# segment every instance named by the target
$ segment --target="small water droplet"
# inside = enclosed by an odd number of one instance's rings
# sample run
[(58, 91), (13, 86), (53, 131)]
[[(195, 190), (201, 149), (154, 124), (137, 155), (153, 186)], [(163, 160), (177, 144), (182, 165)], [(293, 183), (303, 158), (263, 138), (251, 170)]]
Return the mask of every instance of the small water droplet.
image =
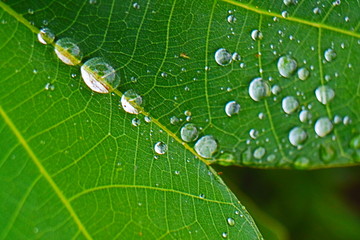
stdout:
[(233, 218), (229, 217), (228, 219), (227, 217), (227, 222), (229, 225), (230, 226), (234, 226), (235, 224), (235, 220)]
[(294, 165), (294, 167), (298, 169), (306, 169), (310, 164), (310, 160), (306, 157), (299, 157), (295, 160)]
[(281, 76), (288, 78), (293, 74), (297, 67), (297, 61), (291, 57), (289, 56), (283, 56), (279, 58), (277, 65), (278, 70)]
[(282, 11), (281, 14), (283, 18), (287, 18), (289, 15), (287, 11)]
[(257, 138), (259, 133), (258, 132), (257, 130), (253, 129), (252, 128), (249, 132), (249, 136), (253, 139), (256, 139)]
[(250, 83), (248, 92), (249, 92), (250, 97), (255, 101), (259, 101), (264, 98), (270, 95), (270, 87), (268, 83), (268, 82), (265, 81), (258, 77), (258, 78), (253, 79)]
[(63, 62), (68, 65), (76, 65), (80, 63), (82, 59), (83, 55), (80, 49), (77, 44), (75, 44), (73, 40), (69, 38), (64, 38), (57, 40), (55, 44), (55, 52), (59, 59)]
[(218, 145), (218, 144), (214, 137), (210, 135), (206, 135), (202, 137), (195, 143), (194, 150), (202, 157), (207, 158), (211, 158), (216, 151), (217, 151)]
[(333, 61), (335, 59), (337, 55), (334, 49), (330, 48), (326, 50), (325, 49), (324, 56), (326, 61), (329, 62)]
[(198, 130), (194, 123), (187, 123), (182, 127), (180, 132), (181, 134), (181, 139), (186, 142), (191, 142), (195, 141), (198, 137)]
[(227, 17), (227, 21), (230, 23), (235, 23), (237, 20), (235, 16), (234, 15), (230, 15)]
[(296, 147), (297, 147), (303, 144), (307, 138), (307, 134), (305, 130), (300, 127), (294, 127), (294, 128), (290, 130), (289, 135), (289, 140), (292, 145)]
[(263, 39), (263, 35), (262, 32), (256, 29), (251, 32), (251, 37), (254, 41), (261, 40)]
[(302, 110), (299, 114), (299, 120), (304, 123), (305, 123), (311, 120), (312, 118), (312, 113), (311, 115), (310, 111), (306, 110)]
[(127, 91), (122, 95), (121, 100), (121, 104), (124, 110), (129, 113), (132, 114), (139, 114), (141, 109), (140, 108), (140, 107), (142, 103), (142, 97), (133, 90), (132, 89)]
[(354, 149), (360, 149), (360, 135), (357, 135), (353, 137), (350, 141), (350, 147)]
[(316, 7), (313, 9), (313, 13), (316, 14), (320, 14), (321, 13), (321, 9), (318, 7)]
[(170, 123), (173, 125), (177, 125), (179, 123), (179, 119), (175, 116), (171, 116), (173, 117), (170, 117)]
[(335, 93), (333, 89), (326, 85), (322, 85), (324, 86), (319, 86), (315, 91), (315, 95), (317, 99), (320, 103), (324, 104), (324, 105), (331, 101), (335, 96)]
[(224, 239), (228, 237), (228, 234), (225, 232), (223, 232), (221, 236), (224, 238)]
[(167, 145), (163, 142), (160, 141), (158, 142), (154, 145), (154, 149), (156, 153), (161, 155), (166, 153), (168, 149)]
[(222, 153), (218, 158), (217, 156), (218, 161), (217, 163), (224, 166), (229, 166), (235, 163), (235, 158), (233, 154), (228, 152), (226, 152)]
[(175, 175), (180, 175), (180, 171), (176, 170), (175, 172), (174, 170)]
[(350, 117), (348, 116), (344, 116), (343, 120), (343, 124), (346, 125), (352, 124), (351, 123), (352, 121)]
[(215, 61), (216, 61), (218, 65), (223, 66), (229, 65), (232, 61), (232, 54), (227, 51), (227, 50), (223, 48), (219, 48), (215, 53)]
[(53, 43), (55, 38), (55, 34), (48, 28), (42, 28), (38, 34), (37, 35), (38, 41), (43, 44), (49, 44)]
[(286, 6), (295, 5), (298, 3), (298, 0), (283, 0), (283, 2)]
[(94, 5), (97, 3), (97, 0), (89, 0), (89, 4)]
[(262, 159), (264, 156), (266, 152), (266, 149), (263, 147), (259, 147), (255, 149), (253, 155), (255, 159)]
[(314, 129), (316, 133), (319, 137), (324, 137), (329, 134), (332, 130), (333, 129), (333, 125), (331, 121), (330, 121), (328, 117), (322, 117), (318, 119), (315, 124)]
[(134, 3), (132, 4), (134, 5), (132, 5), (134, 9), (140, 9), (140, 4), (136, 2)]
[(144, 120), (146, 123), (150, 123), (151, 121), (151, 117), (147, 116), (146, 117), (145, 115)]
[(298, 76), (299, 79), (304, 81), (304, 80), (308, 79), (308, 78), (310, 74), (309, 70), (307, 68), (303, 67), (304, 68), (300, 68), (297, 72)]
[(141, 124), (141, 120), (137, 118), (133, 118), (132, 121), (132, 125), (136, 127), (140, 125)]
[(225, 113), (230, 117), (236, 114), (240, 111), (240, 104), (239, 104), (235, 101), (231, 101), (227, 103), (225, 107)]
[(297, 99), (295, 97), (291, 96), (286, 96), (288, 97), (283, 98), (282, 103), (282, 107), (283, 111), (287, 114), (291, 114), (295, 112), (298, 108), (299, 107), (299, 103)]
[(104, 59), (96, 57), (85, 62), (81, 67), (81, 75), (84, 81), (89, 88), (94, 91), (100, 93), (109, 93), (110, 88), (114, 89), (118, 87), (120, 83), (120, 78), (116, 74), (114, 68), (104, 61)]
[(281, 92), (282, 89), (281, 88), (279, 85), (273, 85), (271, 89), (272, 94), (277, 95)]

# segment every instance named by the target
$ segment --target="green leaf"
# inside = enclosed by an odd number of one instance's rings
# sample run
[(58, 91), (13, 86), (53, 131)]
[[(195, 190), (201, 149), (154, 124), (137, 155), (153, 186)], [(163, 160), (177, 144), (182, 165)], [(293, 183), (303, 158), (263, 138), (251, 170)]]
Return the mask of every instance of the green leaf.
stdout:
[[(313, 168), (355, 165), (359, 159), (358, 83), (359, 77), (359, 1), (342, 1), (339, 6), (327, 1), (302, 1), (291, 6), (285, 6), (282, 1), (185, 1), (108, 1), (32, 1), (0, 1), (1, 10), (0, 65), (2, 87), (0, 91), (1, 135), (0, 171), (2, 192), (1, 201), (1, 237), (15, 238), (28, 237), (48, 238), (54, 235), (58, 238), (128, 238), (140, 235), (146, 238), (213, 238), (226, 233), (229, 238), (260, 239), (260, 234), (249, 216), (234, 196), (207, 164), (214, 162), (261, 167), (298, 168)], [(85, 61), (93, 57), (103, 57), (115, 68), (121, 80), (120, 87), (109, 95), (93, 94), (81, 80), (79, 67), (67, 66), (57, 59), (52, 45), (43, 46), (35, 39), (40, 27), (48, 27), (55, 33), (57, 39), (68, 37), (73, 38), (82, 51)], [(214, 135), (220, 147), (213, 159), (204, 159), (195, 152), (193, 143), (181, 143), (180, 130), (185, 121), (184, 111), (191, 112), (191, 121), (201, 129), (201, 135)], [(134, 88), (144, 99), (144, 114), (136, 116), (142, 123), (137, 128), (131, 125), (133, 117), (117, 107), (121, 93)], [(249, 83), (258, 77), (282, 88), (281, 93), (255, 101), (248, 95)], [(309, 79), (302, 81), (293, 72), (288, 79), (281, 77), (277, 68), (279, 57), (290, 55), (297, 63), (297, 68), (306, 67), (310, 72)], [(314, 130), (315, 122), (323, 116), (333, 121), (335, 115), (346, 123), (335, 124), (331, 132), (319, 138)], [(240, 54), (242, 59), (220, 67), (214, 59), (215, 52), (221, 48)], [(325, 105), (316, 100), (315, 89), (325, 84), (334, 90), (335, 97)], [(294, 96), (300, 104), (299, 109), (288, 115), (282, 111), (281, 100), (288, 96)], [(300, 146), (293, 146), (289, 141), (289, 132), (296, 126), (307, 132)], [(235, 101), (241, 105), (240, 112), (228, 118), (223, 109), (228, 101)], [(154, 145), (160, 141), (167, 143), (168, 151), (163, 155), (156, 155)], [(301, 108), (308, 109), (312, 115), (312, 121), (301, 122), (298, 116)], [(325, 62), (324, 52), (330, 47), (336, 52), (336, 59)], [(250, 35), (254, 29), (261, 31), (263, 39), (254, 41)], [(178, 125), (171, 125), (169, 119), (174, 116), (184, 120)], [(226, 222), (229, 217), (236, 219), (233, 227)], [(152, 117), (151, 123), (144, 122), (143, 115)]]

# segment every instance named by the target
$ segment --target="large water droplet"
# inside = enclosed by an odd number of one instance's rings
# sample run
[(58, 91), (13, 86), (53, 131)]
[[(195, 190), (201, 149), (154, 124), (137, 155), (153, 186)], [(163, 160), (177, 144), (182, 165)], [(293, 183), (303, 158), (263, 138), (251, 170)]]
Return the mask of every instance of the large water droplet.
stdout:
[(254, 41), (263, 39), (263, 36), (262, 32), (256, 29), (251, 32), (251, 37)]
[(232, 61), (232, 54), (227, 51), (227, 50), (223, 48), (219, 48), (215, 53), (215, 60), (220, 66), (224, 66), (229, 65)]
[(238, 114), (238, 113), (240, 109), (240, 104), (239, 104), (235, 101), (231, 101), (227, 103), (225, 107), (225, 113), (230, 117), (236, 114)]
[(291, 129), (289, 133), (289, 140), (292, 145), (296, 147), (297, 147), (304, 143), (307, 138), (307, 134), (305, 130), (299, 127), (294, 127), (296, 128)]
[(132, 114), (139, 114), (140, 112), (140, 107), (142, 103), (142, 97), (133, 90), (132, 89), (127, 91), (122, 95), (121, 100), (121, 104), (124, 110), (129, 113)]
[(282, 103), (282, 108), (285, 113), (290, 114), (294, 113), (298, 108), (299, 107), (299, 103), (297, 99), (295, 97), (291, 96), (286, 96), (288, 97), (283, 98)]
[(161, 155), (166, 153), (168, 149), (167, 145), (163, 142), (160, 141), (158, 142), (154, 145), (154, 149), (156, 153)]
[(283, 56), (279, 58), (277, 65), (278, 70), (281, 76), (288, 78), (293, 74), (297, 67), (297, 61), (289, 56)]
[(195, 124), (190, 123), (186, 123), (181, 129), (181, 137), (183, 141), (187, 142), (191, 142), (195, 141), (198, 137), (198, 130)]
[(325, 105), (326, 104), (332, 100), (334, 98), (335, 94), (334, 90), (328, 86), (326, 85), (322, 85), (324, 86), (320, 86), (315, 90), (315, 94), (318, 101)]
[(328, 117), (322, 117), (318, 119), (315, 124), (314, 129), (317, 135), (321, 137), (324, 137), (331, 132), (333, 128), (333, 124), (332, 123), (329, 119)]
[(217, 141), (215, 140), (213, 136), (209, 135), (208, 135), (201, 137), (196, 143), (194, 149), (195, 147), (195, 151), (202, 157), (207, 158), (211, 158), (216, 151), (217, 151), (218, 145)]
[(229, 225), (230, 226), (234, 226), (235, 224), (235, 220), (233, 218), (229, 217), (228, 219), (227, 217), (227, 222)]
[(326, 61), (329, 62), (333, 61), (335, 59), (337, 55), (334, 49), (330, 48), (326, 50), (325, 49), (324, 56)]
[(43, 44), (49, 44), (53, 43), (55, 38), (55, 34), (48, 28), (45, 28), (41, 29), (37, 36), (39, 42)]
[(76, 65), (80, 63), (82, 59), (83, 55), (80, 49), (77, 44), (75, 44), (73, 40), (69, 38), (64, 38), (57, 40), (55, 44), (55, 52), (59, 59), (63, 62), (68, 65)]
[(120, 78), (116, 76), (116, 73), (113, 67), (106, 63), (102, 58), (96, 57), (97, 58), (92, 58), (84, 63), (81, 67), (81, 74), (84, 81), (89, 88), (94, 91), (100, 93), (108, 93), (110, 88), (114, 89), (117, 88), (120, 83)]
[(308, 69), (304, 67), (302, 68), (301, 68), (297, 71), (298, 77), (300, 80), (305, 80), (309, 77), (310, 73)]
[(259, 101), (264, 98), (270, 95), (270, 87), (268, 83), (260, 78), (255, 78), (250, 82), (249, 89), (249, 94), (251, 98), (255, 101)]

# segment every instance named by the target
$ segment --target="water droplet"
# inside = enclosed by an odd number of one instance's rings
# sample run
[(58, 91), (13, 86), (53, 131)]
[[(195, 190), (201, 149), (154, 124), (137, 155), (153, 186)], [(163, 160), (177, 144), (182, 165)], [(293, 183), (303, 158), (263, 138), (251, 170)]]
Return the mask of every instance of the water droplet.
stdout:
[(140, 9), (140, 4), (136, 2), (134, 3), (132, 4), (134, 5), (132, 5), (134, 9)]
[(198, 130), (195, 124), (190, 123), (186, 123), (181, 129), (181, 137), (183, 141), (187, 142), (191, 142), (195, 141), (198, 137)]
[(283, 0), (283, 2), (286, 6), (295, 5), (297, 4), (298, 0)]
[(358, 135), (354, 137), (350, 140), (350, 147), (354, 149), (360, 149), (360, 135)]
[(255, 149), (253, 154), (254, 158), (258, 159), (262, 159), (264, 156), (266, 152), (266, 149), (263, 147), (259, 147)]
[(51, 91), (55, 90), (55, 86), (53, 84), (49, 83), (47, 83), (44, 88), (46, 90), (51, 90)]
[(258, 132), (257, 130), (253, 129), (252, 128), (249, 132), (249, 136), (253, 139), (256, 139), (257, 138), (259, 133)]
[(254, 41), (258, 40), (262, 40), (263, 39), (263, 35), (262, 32), (256, 29), (251, 32), (251, 37)]
[(30, 8), (28, 10), (28, 14), (33, 15), (34, 14), (34, 10)]
[(318, 119), (315, 124), (314, 129), (317, 135), (321, 137), (325, 137), (327, 135), (331, 132), (333, 128), (333, 124), (332, 123), (329, 119), (328, 117), (322, 117)]
[(55, 38), (55, 34), (48, 28), (42, 28), (38, 34), (37, 35), (38, 41), (43, 44), (49, 44), (53, 43)]
[(279, 85), (273, 85), (271, 89), (272, 94), (277, 95), (281, 92), (282, 89), (281, 88)]
[(168, 149), (167, 145), (163, 142), (160, 141), (158, 142), (154, 145), (154, 149), (156, 153), (161, 155), (166, 153)]
[(144, 120), (146, 123), (150, 123), (151, 121), (151, 117), (147, 116), (146, 117), (145, 115)]
[(235, 61), (240, 61), (241, 59), (240, 53), (239, 55), (237, 52), (234, 52), (232, 55), (232, 60)]
[(121, 100), (121, 104), (124, 110), (129, 113), (132, 114), (139, 114), (141, 109), (140, 108), (140, 107), (142, 103), (142, 97), (135, 92), (133, 89), (127, 91), (122, 95)]
[(202, 157), (207, 158), (211, 158), (216, 151), (217, 151), (218, 145), (217, 141), (215, 140), (213, 136), (209, 135), (207, 135), (202, 137), (196, 142), (196, 143), (194, 147), (196, 152)]
[(299, 157), (295, 160), (294, 164), (295, 168), (300, 169), (305, 169), (309, 166), (310, 162), (310, 160), (306, 157)]
[(343, 120), (343, 124), (346, 125), (352, 124), (351, 123), (352, 121), (350, 117), (348, 116), (344, 116)]
[(180, 175), (180, 171), (176, 170), (175, 172), (174, 170), (175, 175)]
[(235, 162), (235, 158), (233, 154), (231, 153), (226, 152), (222, 153), (218, 158), (217, 157), (218, 161), (217, 163), (224, 166), (229, 166), (234, 164)]
[(325, 49), (324, 56), (326, 61), (329, 62), (333, 61), (335, 59), (337, 55), (334, 49), (330, 48), (326, 50)]
[(297, 147), (304, 143), (307, 138), (307, 134), (305, 130), (300, 127), (294, 127), (294, 128), (290, 130), (289, 135), (289, 140), (292, 145), (296, 147)]
[(229, 235), (225, 232), (223, 232), (221, 236), (224, 238), (227, 238), (228, 236)]
[(281, 14), (283, 18), (287, 18), (289, 15), (287, 11), (282, 11)]
[(299, 103), (297, 99), (295, 97), (291, 96), (286, 96), (288, 97), (283, 98), (282, 103), (282, 107), (283, 111), (287, 114), (291, 114), (295, 112), (298, 108), (299, 107)]
[(165, 72), (162, 72), (161, 75), (161, 77), (165, 78), (169, 75)]
[(89, 0), (89, 4), (94, 5), (97, 3), (97, 0)]
[(299, 120), (304, 123), (305, 123), (311, 120), (312, 118), (312, 114), (307, 110), (302, 110), (299, 114)]
[(205, 194), (201, 194), (198, 196), (202, 199), (204, 199), (205, 198)]
[(109, 93), (110, 88), (114, 89), (118, 87), (120, 83), (120, 78), (116, 76), (116, 72), (115, 72), (114, 68), (107, 63), (101, 58), (95, 57), (85, 62), (81, 67), (81, 74), (84, 81), (89, 88), (94, 91), (100, 93)]
[(235, 220), (233, 218), (229, 217), (228, 219), (227, 217), (227, 222), (229, 225), (230, 226), (234, 226), (235, 224)]
[(315, 95), (317, 99), (320, 103), (324, 104), (324, 105), (331, 101), (335, 96), (335, 93), (333, 89), (326, 85), (322, 85), (324, 86), (319, 86), (315, 91)]
[(133, 118), (132, 121), (132, 125), (136, 127), (140, 125), (141, 124), (141, 120), (137, 118)]
[(336, 151), (332, 146), (327, 144), (327, 145), (322, 144), (321, 146), (320, 144), (319, 153), (320, 157), (324, 162), (328, 162), (332, 161), (335, 157), (336, 155)]
[(333, 120), (334, 124), (338, 124), (342, 122), (342, 118), (338, 115), (335, 115)]
[(230, 117), (236, 114), (238, 114), (238, 113), (240, 109), (240, 104), (239, 104), (235, 101), (231, 101), (227, 103), (225, 107), (225, 113)]
[(219, 48), (215, 53), (215, 61), (216, 61), (218, 65), (223, 66), (229, 65), (232, 61), (232, 54), (227, 51), (227, 50), (223, 48)]
[(227, 17), (227, 21), (230, 23), (235, 23), (237, 19), (236, 18), (234, 15), (230, 15)]
[(83, 55), (79, 47), (75, 44), (73, 40), (69, 38), (63, 38), (58, 40), (57, 40), (55, 44), (55, 52), (59, 59), (63, 62), (68, 65), (76, 65), (80, 63), (82, 59)]
[(321, 13), (321, 9), (318, 7), (316, 7), (313, 9), (313, 13), (316, 14), (320, 14)]
[(289, 56), (283, 56), (279, 58), (277, 65), (278, 70), (281, 76), (288, 78), (293, 74), (297, 67), (297, 61)]
[(249, 94), (251, 98), (255, 101), (259, 101), (264, 98), (270, 95), (270, 87), (268, 83), (260, 78), (255, 78), (250, 82), (249, 89)]
[(173, 117), (170, 117), (170, 123), (173, 125), (177, 125), (179, 123), (179, 119), (175, 116), (171, 116)]
[(308, 78), (310, 74), (309, 70), (307, 68), (303, 67), (304, 68), (301, 68), (297, 71), (298, 77), (300, 80), (304, 80), (308, 79)]

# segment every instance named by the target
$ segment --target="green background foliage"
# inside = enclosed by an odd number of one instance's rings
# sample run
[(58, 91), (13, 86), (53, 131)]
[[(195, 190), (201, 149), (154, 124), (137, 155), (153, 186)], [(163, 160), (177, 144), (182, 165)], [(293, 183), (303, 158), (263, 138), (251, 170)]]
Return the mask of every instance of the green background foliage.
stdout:
[[(224, 232), (231, 239), (253, 239), (261, 237), (251, 217), (213, 169), (207, 165), (212, 161), (225, 165), (243, 165), (267, 168), (317, 168), (355, 165), (359, 158), (359, 145), (349, 144), (359, 133), (359, 68), (359, 6), (359, 1), (344, 1), (337, 7), (330, 1), (302, 1), (292, 6), (285, 6), (282, 1), (137, 1), (139, 8), (133, 7), (134, 1), (98, 1), (94, 4), (84, 1), (0, 1), (0, 68), (1, 78), (0, 101), (1, 129), (0, 183), (3, 190), (1, 194), (0, 238), (99, 238), (182, 238), (207, 239), (220, 238)], [(80, 47), (86, 60), (92, 57), (104, 57), (116, 70), (121, 79), (120, 87), (112, 95), (93, 94), (82, 81), (78, 66), (67, 66), (57, 59), (52, 45), (41, 45), (34, 34), (45, 25), (53, 30), (57, 39), (70, 36)], [(185, 110), (191, 111), (191, 121), (201, 128), (201, 135), (214, 135), (219, 144), (219, 150), (213, 159), (203, 159), (194, 152), (193, 143), (185, 144), (181, 142), (179, 132), (185, 121)], [(134, 117), (118, 107), (120, 94), (134, 88), (143, 98), (145, 111), (153, 120), (149, 123), (144, 122), (143, 115), (137, 116), (142, 122), (137, 128), (130, 123)], [(312, 69), (308, 80), (300, 81), (295, 75), (288, 79), (280, 77), (276, 67), (277, 59), (283, 55), (292, 55), (299, 65)], [(255, 103), (248, 95), (249, 82), (258, 76), (282, 87), (282, 93)], [(323, 138), (317, 137), (313, 129), (315, 120), (324, 116), (332, 119), (335, 115), (351, 117), (351, 125), (337, 124), (331, 134)], [(313, 122), (301, 123), (297, 113), (286, 115), (281, 108), (281, 99), (288, 95), (296, 96), (302, 108), (311, 108)], [(224, 67), (218, 66), (214, 59), (214, 52), (221, 47), (240, 54), (242, 59)], [(301, 148), (293, 147), (288, 140), (289, 130), (298, 125), (307, 130), (308, 138)], [(325, 83), (335, 90), (336, 96), (329, 104), (323, 105), (316, 100), (314, 90)], [(239, 114), (230, 118), (224, 112), (225, 103), (234, 99), (242, 105)], [(169, 149), (165, 155), (156, 155), (153, 146), (158, 141), (166, 142)], [(322, 53), (331, 46), (337, 53), (336, 60), (326, 63)], [(262, 160), (253, 158), (253, 151), (260, 146), (267, 150)], [(254, 41), (249, 34), (255, 29), (259, 29), (265, 37), (260, 41)], [(249, 136), (250, 129), (257, 129), (260, 135), (253, 141)], [(183, 120), (177, 125), (171, 125), (169, 120), (173, 115)], [(296, 161), (303, 156), (309, 160), (307, 165), (299, 165)], [(232, 13), (237, 21), (230, 24), (226, 19)], [(235, 219), (235, 225), (231, 226), (226, 222), (229, 217)], [(45, 84), (52, 84), (55, 90), (44, 90)], [(320, 14), (313, 14), (314, 7), (322, 8)], [(290, 17), (282, 18), (281, 13), (286, 10)], [(223, 152), (232, 157), (224, 160)], [(332, 79), (327, 83), (324, 76), (328, 76)], [(258, 118), (259, 113), (265, 114), (263, 119)]]

